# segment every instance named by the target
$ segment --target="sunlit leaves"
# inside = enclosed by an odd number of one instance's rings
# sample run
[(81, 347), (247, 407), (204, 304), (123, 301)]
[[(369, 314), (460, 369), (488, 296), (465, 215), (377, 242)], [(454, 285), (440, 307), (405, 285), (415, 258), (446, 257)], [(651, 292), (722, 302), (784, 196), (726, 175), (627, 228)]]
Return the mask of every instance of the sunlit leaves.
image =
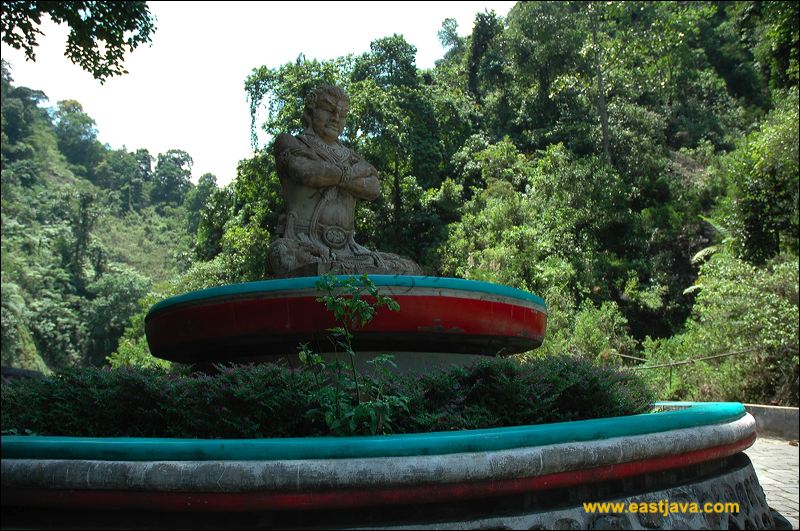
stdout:
[(784, 93), (785, 98), (767, 119), (759, 130), (750, 134), (735, 151), (725, 158), (725, 168), (731, 183), (730, 195), (732, 202), (729, 212), (731, 224), (738, 242), (740, 254), (748, 259), (758, 263), (786, 251), (798, 254), (798, 180), (800, 155), (798, 125), (798, 91), (794, 89)]
[(259, 147), (257, 123), (260, 108), (266, 99), (267, 115), (261, 129), (271, 136), (284, 132), (296, 134), (303, 130), (302, 117), (305, 97), (312, 89), (321, 84), (331, 84), (346, 85), (346, 80), (343, 76), (344, 67), (352, 62), (351, 56), (329, 61), (308, 60), (301, 54), (294, 63), (287, 63), (277, 68), (262, 66), (254, 69), (245, 81), (245, 90), (250, 107), (251, 121), (251, 143), (254, 149)]
[(42, 34), (38, 27), (44, 14), (57, 23), (67, 23), (70, 29), (65, 54), (71, 61), (90, 73), (102, 83), (109, 77), (126, 73), (122, 63), (124, 54), (151, 40), (150, 36), (155, 29), (155, 21), (145, 1), (92, 1), (52, 2), (15, 0), (2, 3), (2, 41), (15, 48), (23, 50), (29, 60), (35, 60), (35, 48), (37, 44), (37, 36)]

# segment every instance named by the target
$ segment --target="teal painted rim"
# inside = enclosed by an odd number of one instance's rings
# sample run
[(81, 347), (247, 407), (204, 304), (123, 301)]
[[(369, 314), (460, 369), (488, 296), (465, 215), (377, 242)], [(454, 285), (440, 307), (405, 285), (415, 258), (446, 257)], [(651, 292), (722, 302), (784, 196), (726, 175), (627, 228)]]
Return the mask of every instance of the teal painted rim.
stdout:
[[(485, 452), (572, 442), (579, 442), (648, 434), (735, 421), (747, 414), (742, 403), (701, 403), (687, 402), (685, 409), (627, 416), (539, 425), (418, 434), (348, 437), (325, 437), (266, 439), (224, 439), (96, 438), (35, 436), (4, 436), (0, 439), (2, 458), (31, 459), (72, 459), (150, 461), (269, 460), (328, 459), (368, 457), (404, 457), (420, 455), (439, 455), (468, 452)], [(674, 407), (677, 403), (655, 403), (655, 407), (669, 404)]]
[[(284, 291), (292, 291), (315, 288), (320, 276), (267, 280), (219, 286), (191, 292), (165, 299), (152, 306), (147, 314), (148, 318), (156, 312), (178, 305), (234, 296), (243, 296)], [(370, 280), (378, 287), (423, 288), (448, 289), (484, 293), (532, 302), (541, 306), (546, 313), (546, 304), (542, 298), (529, 292), (507, 286), (487, 282), (445, 277), (393, 275), (369, 275)], [(351, 278), (351, 275), (338, 275), (337, 278)]]

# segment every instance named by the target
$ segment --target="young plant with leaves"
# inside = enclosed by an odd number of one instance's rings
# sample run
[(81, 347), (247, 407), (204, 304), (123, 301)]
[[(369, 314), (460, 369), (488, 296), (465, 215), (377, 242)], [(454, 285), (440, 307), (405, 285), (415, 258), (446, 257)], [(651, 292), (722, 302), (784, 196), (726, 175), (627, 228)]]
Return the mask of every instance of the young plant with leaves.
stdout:
[[(369, 361), (378, 374), (374, 377), (363, 375), (360, 379), (356, 364), (356, 354), (353, 348), (353, 331), (362, 328), (374, 319), (379, 308), (386, 307), (393, 311), (399, 311), (399, 304), (389, 296), (382, 294), (366, 274), (359, 277), (326, 275), (321, 277), (316, 286), (323, 295), (317, 298), (333, 314), (339, 325), (329, 329), (335, 349), (345, 352), (350, 362), (351, 382), (343, 375), (341, 362), (327, 364), (319, 354), (311, 351), (307, 344), (301, 344), (299, 351), (299, 357), (305, 368), (312, 372), (319, 391), (327, 396), (320, 400), (324, 407), (308, 412), (311, 417), (322, 414), (326, 424), (335, 434), (377, 433), (391, 430), (391, 419), (393, 412), (399, 409), (407, 410), (408, 397), (388, 393), (386, 383), (391, 375), (387, 366), (394, 365), (391, 356), (383, 355)], [(331, 373), (333, 386), (325, 385), (324, 374)], [(342, 394), (343, 390), (353, 390), (352, 401)]]

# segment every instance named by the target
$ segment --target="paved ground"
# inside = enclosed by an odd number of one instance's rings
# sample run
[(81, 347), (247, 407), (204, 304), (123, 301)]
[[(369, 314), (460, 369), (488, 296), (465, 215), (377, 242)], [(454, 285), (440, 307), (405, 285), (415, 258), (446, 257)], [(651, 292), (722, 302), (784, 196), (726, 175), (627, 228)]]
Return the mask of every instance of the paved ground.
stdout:
[(760, 483), (764, 489), (767, 501), (770, 507), (777, 511), (791, 523), (793, 529), (798, 529), (800, 521), (798, 514), (798, 478), (800, 474), (798, 447), (784, 440), (759, 437), (754, 445), (745, 452), (750, 458), (753, 464)]

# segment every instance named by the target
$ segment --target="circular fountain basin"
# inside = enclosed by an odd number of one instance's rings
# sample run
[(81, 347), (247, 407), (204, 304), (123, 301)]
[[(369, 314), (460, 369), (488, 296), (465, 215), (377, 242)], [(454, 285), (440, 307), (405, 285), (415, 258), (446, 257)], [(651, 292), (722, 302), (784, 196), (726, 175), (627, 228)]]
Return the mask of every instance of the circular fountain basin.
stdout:
[(140, 518), (149, 513), (162, 525), (166, 514), (206, 512), (197, 520), (224, 527), (268, 521), (277, 527), (334, 526), (473, 528), (565, 528), (592, 528), (608, 524), (607, 518), (628, 519), (611, 528), (654, 527), (639, 514), (592, 514), (580, 505), (584, 502), (619, 501), (738, 502), (741, 509), (735, 514), (646, 514), (662, 528), (768, 527), (773, 521), (752, 467), (742, 452), (756, 440), (755, 421), (739, 403), (687, 403), (669, 406), (672, 410), (631, 416), (530, 426), (406, 435), (239, 440), (145, 439), (138, 438), (2, 437), (2, 500), (4, 511), (32, 506), (64, 511), (67, 519), (71, 511), (128, 511)]
[[(228, 285), (192, 292), (164, 300), (153, 306), (146, 316), (145, 327), (151, 353), (160, 358), (178, 362), (241, 361), (295, 353), (300, 343), (309, 343), (318, 353), (331, 350), (329, 329), (339, 325), (318, 298), (322, 295), (315, 286), (321, 277), (302, 277)], [(490, 355), (518, 353), (538, 348), (545, 333), (547, 315), (544, 300), (530, 293), (498, 284), (453, 278), (391, 275), (370, 275), (370, 279), (382, 294), (389, 295), (400, 304), (399, 312), (381, 308), (374, 319), (364, 327), (354, 331), (353, 348), (357, 351), (425, 352)]]

